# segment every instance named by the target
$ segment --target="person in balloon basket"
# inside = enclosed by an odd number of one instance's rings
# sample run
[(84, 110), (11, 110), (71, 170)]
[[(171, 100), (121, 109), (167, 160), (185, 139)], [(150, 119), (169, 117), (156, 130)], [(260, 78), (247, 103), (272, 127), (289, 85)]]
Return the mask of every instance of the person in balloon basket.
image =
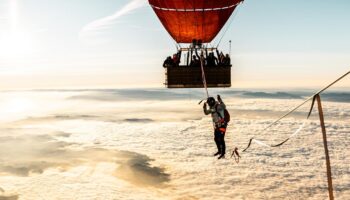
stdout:
[(168, 56), (164, 62), (163, 65), (164, 68), (171, 67), (174, 65), (173, 59), (169, 56)]
[(200, 65), (200, 61), (201, 60), (197, 59), (196, 55), (193, 55), (190, 65), (190, 67), (199, 67)]
[(217, 101), (212, 97), (208, 98), (206, 103), (204, 103), (203, 108), (205, 115), (207, 115), (211, 114), (212, 119), (214, 124), (214, 140), (216, 144), (218, 152), (213, 155), (216, 156), (221, 155), (217, 158), (221, 159), (225, 157), (226, 149), (225, 139), (224, 139), (229, 119), (225, 120), (225, 115), (229, 118), (229, 115), (226, 109), (226, 107), (219, 94), (217, 97)]
[(231, 59), (229, 55), (230, 54), (226, 54), (225, 59), (224, 57), (224, 62), (223, 62), (225, 66), (227, 66), (231, 65)]

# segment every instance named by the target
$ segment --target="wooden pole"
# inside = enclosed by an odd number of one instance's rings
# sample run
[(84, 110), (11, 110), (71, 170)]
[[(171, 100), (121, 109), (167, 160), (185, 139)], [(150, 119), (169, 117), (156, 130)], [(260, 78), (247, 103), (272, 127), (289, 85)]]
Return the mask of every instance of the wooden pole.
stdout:
[(323, 110), (322, 108), (321, 99), (319, 94), (317, 94), (316, 97), (318, 105), (318, 109), (319, 113), (320, 121), (321, 126), (323, 135), (323, 140), (325, 152), (326, 160), (327, 172), (328, 184), (329, 198), (330, 200), (334, 200), (333, 189), (332, 179), (331, 168), (330, 160), (329, 155), (327, 140), (326, 130), (324, 120)]

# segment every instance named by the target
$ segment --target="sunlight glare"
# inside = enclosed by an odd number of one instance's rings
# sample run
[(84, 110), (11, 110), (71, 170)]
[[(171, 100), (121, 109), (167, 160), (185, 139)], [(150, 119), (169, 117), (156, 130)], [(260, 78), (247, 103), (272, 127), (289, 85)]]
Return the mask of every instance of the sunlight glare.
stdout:
[(11, 59), (27, 57), (31, 57), (36, 51), (37, 46), (35, 41), (31, 33), (23, 29), (23, 28), (19, 22), (19, 18), (20, 14), (17, 0), (10, 0), (9, 5), (9, 14), (8, 18), (10, 23), (10, 30), (4, 31), (0, 34), (0, 57), (3, 58)]
[(9, 33), (0, 38), (0, 51), (1, 57), (8, 58), (29, 57), (34, 55), (37, 50), (37, 46), (34, 39), (31, 35), (31, 34), (24, 32), (17, 32), (13, 33)]
[(24, 117), (30, 114), (35, 108), (35, 107), (34, 103), (30, 100), (26, 98), (19, 98), (15, 97), (10, 99), (9, 99), (2, 103), (1, 103), (0, 107), (2, 111), (0, 115), (0, 121), (6, 121), (10, 120), (17, 119)]

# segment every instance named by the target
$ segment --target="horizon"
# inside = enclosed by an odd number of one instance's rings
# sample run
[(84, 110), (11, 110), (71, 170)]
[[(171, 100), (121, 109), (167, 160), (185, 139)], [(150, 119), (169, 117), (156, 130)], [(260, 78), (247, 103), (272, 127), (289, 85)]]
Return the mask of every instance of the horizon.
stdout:
[[(89, 87), (74, 87), (68, 88), (70, 87), (64, 88), (60, 87), (54, 88), (27, 88), (5, 89), (0, 89), (0, 92), (33, 91), (92, 91), (115, 90), (160, 90), (179, 91), (183, 90), (184, 91), (190, 91), (195, 90), (202, 91), (203, 88), (170, 88), (163, 87), (153, 86), (141, 87), (135, 86), (133, 87), (95, 87), (97, 88)], [(280, 92), (316, 92), (320, 90), (320, 87), (284, 87), (283, 89), (275, 87), (276, 88), (270, 87), (240, 87), (242, 88), (234, 87), (228, 88), (208, 88), (209, 92), (215, 92), (219, 90), (226, 91), (239, 91), (262, 92), (269, 92), (273, 93)], [(350, 87), (345, 86), (343, 87), (334, 86), (326, 90), (332, 92), (350, 92)]]

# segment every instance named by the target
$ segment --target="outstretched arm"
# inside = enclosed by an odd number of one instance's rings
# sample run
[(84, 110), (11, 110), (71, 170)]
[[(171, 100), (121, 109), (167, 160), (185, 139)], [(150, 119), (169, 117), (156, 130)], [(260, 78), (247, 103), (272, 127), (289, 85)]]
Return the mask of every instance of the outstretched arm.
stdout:
[(223, 102), (220, 95), (217, 95), (217, 100), (218, 98), (219, 103), (223, 103)]
[(219, 102), (221, 106), (225, 109), (226, 107), (225, 103), (222, 101), (224, 100), (222, 100), (220, 95), (217, 95), (218, 102)]

